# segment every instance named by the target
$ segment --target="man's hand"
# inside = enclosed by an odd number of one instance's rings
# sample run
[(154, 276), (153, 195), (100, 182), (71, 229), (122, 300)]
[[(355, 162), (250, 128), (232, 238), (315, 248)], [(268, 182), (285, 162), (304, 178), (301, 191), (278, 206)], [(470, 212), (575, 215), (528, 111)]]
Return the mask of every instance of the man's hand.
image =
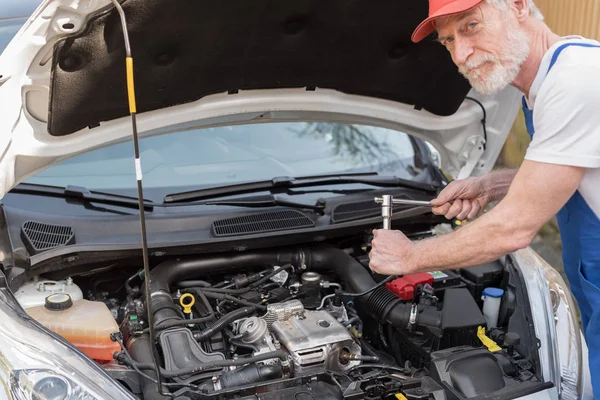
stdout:
[(444, 215), (449, 219), (456, 218), (460, 220), (467, 218), (472, 219), (476, 217), (486, 207), (489, 202), (502, 200), (506, 195), (518, 170), (512, 170), (506, 169), (492, 172), (480, 177), (473, 177), (465, 179), (453, 181), (447, 187), (442, 190), (437, 198), (430, 202), (434, 206), (432, 210), (434, 214)]
[(409, 274), (415, 266), (412, 262), (411, 256), (414, 243), (399, 231), (393, 230), (373, 230), (372, 250), (369, 255), (370, 259), (370, 263), (369, 267), (375, 272), (386, 275), (398, 275)]
[(475, 218), (481, 210), (485, 209), (486, 205), (492, 200), (491, 195), (486, 189), (482, 178), (475, 177), (465, 179), (452, 181), (448, 186), (441, 191), (437, 198), (432, 200), (431, 203), (433, 205), (432, 212), (438, 215), (443, 215), (448, 219), (456, 218), (462, 220), (466, 218), (471, 219)]

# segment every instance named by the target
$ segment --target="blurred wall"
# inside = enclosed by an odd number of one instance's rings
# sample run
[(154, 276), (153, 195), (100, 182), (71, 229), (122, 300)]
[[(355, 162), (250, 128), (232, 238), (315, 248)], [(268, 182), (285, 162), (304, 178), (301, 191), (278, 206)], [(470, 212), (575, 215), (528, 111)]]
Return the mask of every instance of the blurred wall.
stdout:
[(538, 6), (544, 15), (545, 21), (555, 33), (561, 35), (576, 34), (593, 39), (600, 40), (600, 0), (535, 0), (536, 5)]
[[(600, 41), (600, 0), (534, 0), (544, 15), (546, 24), (557, 34), (562, 36), (575, 34)], [(523, 160), (529, 142), (529, 138), (526, 131), (522, 114), (519, 112), (496, 167), (507, 167), (511, 168), (518, 167)]]

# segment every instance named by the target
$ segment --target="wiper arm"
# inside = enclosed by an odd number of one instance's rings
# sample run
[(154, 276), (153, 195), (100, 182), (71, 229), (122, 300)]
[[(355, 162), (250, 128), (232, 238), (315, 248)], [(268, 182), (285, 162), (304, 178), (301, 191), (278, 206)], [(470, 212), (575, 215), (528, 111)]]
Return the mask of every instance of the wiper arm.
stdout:
[[(93, 193), (88, 188), (77, 186), (73, 186), (61, 187), (21, 183), (11, 190), (12, 193), (31, 194), (39, 194), (51, 197), (56, 197), (81, 203), (92, 202), (110, 205), (120, 206), (130, 208), (138, 208), (138, 201), (137, 197), (133, 197), (94, 191)], [(144, 209), (147, 211), (152, 211), (155, 204), (148, 200), (144, 200)]]
[(221, 205), (241, 207), (260, 208), (267, 207), (282, 206), (303, 209), (309, 209), (318, 212), (322, 212), (324, 209), (326, 204), (324, 200), (318, 200), (316, 204), (313, 205), (289, 201), (280, 199), (273, 195), (261, 195), (227, 200), (222, 200), (208, 201), (201, 204), (210, 205)]
[(355, 183), (360, 183), (383, 187), (403, 187), (421, 190), (435, 194), (436, 190), (432, 185), (399, 178), (395, 176), (380, 176), (375, 173), (369, 173), (367, 174), (343, 174), (295, 178), (286, 176), (282, 177), (275, 177), (269, 180), (229, 185), (171, 194), (166, 195), (164, 199), (164, 203), (172, 203), (189, 202), (206, 199), (214, 198), (226, 195), (231, 195), (249, 193), (260, 191), (324, 185), (329, 185)]

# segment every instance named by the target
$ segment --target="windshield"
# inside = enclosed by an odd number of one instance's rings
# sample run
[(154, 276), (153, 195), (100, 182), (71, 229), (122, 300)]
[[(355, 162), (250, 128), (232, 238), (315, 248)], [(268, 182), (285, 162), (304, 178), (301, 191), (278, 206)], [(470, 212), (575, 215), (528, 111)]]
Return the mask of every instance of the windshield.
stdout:
[(41, 0), (0, 0), (0, 53), (2, 53), (11, 40), (27, 20), (29, 16), (41, 2)]
[[(195, 129), (140, 139), (140, 149), (144, 188), (168, 188), (201, 187), (270, 179), (275, 176), (290, 176), (294, 177), (354, 172), (375, 172), (413, 180), (430, 160), (425, 159), (414, 138), (404, 133), (378, 127), (333, 123), (302, 122), (254, 124)], [(91, 190), (134, 189), (136, 185), (132, 143), (130, 141), (92, 151), (72, 158), (49, 168), (29, 178), (27, 183), (61, 186), (74, 185), (85, 186)]]

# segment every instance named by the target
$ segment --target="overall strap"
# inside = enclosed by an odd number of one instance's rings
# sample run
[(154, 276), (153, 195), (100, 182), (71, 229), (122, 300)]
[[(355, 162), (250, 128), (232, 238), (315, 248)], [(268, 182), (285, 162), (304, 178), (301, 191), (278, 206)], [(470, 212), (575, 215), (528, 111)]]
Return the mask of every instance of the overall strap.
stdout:
[[(591, 48), (600, 48), (600, 45), (598, 45), (587, 43), (579, 43), (570, 42), (560, 45), (554, 52), (552, 57), (546, 74), (548, 74), (557, 61), (559, 56), (564, 49), (570, 46), (575, 46)], [(522, 101), (522, 108), (525, 120), (527, 131), (531, 139), (532, 139), (535, 132), (533, 121), (533, 111), (527, 107), (525, 96), (523, 96)]]
[(522, 110), (524, 115), (527, 132), (530, 137), (530, 139), (532, 139), (535, 131), (534, 129), (533, 116), (533, 110), (529, 109), (526, 103), (525, 96), (523, 96), (522, 99)]

